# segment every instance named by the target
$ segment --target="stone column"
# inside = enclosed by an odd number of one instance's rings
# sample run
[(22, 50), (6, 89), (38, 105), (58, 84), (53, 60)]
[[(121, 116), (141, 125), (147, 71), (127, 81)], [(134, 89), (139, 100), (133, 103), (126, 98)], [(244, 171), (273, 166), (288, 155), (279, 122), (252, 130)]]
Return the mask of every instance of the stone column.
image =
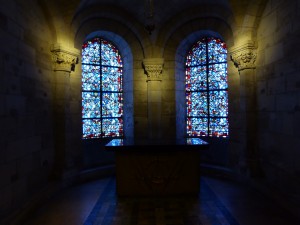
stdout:
[(237, 68), (239, 72), (240, 78), (240, 98), (241, 128), (240, 139), (241, 139), (240, 166), (241, 171), (246, 173), (251, 176), (261, 176), (260, 162), (260, 158), (258, 150), (257, 115), (256, 83), (256, 63), (256, 45), (252, 42), (248, 42), (238, 47), (233, 49), (230, 54), (231, 59)]
[(158, 139), (162, 138), (161, 115), (162, 111), (161, 109), (162, 93), (161, 86), (162, 76), (162, 72), (164, 60), (163, 58), (148, 58), (143, 60), (144, 67), (147, 77), (147, 87), (148, 109), (148, 139)]
[(67, 152), (71, 152), (71, 142), (70, 138), (72, 130), (71, 128), (70, 113), (71, 115), (70, 108), (69, 98), (70, 92), (70, 73), (74, 70), (78, 60), (79, 51), (75, 49), (70, 50), (63, 47), (59, 45), (53, 45), (51, 48), (52, 57), (54, 74), (53, 91), (54, 100), (53, 98), (54, 134), (54, 146), (55, 150), (54, 157), (54, 161), (53, 178), (58, 179), (63, 179), (66, 177), (72, 166), (72, 162), (68, 158)]

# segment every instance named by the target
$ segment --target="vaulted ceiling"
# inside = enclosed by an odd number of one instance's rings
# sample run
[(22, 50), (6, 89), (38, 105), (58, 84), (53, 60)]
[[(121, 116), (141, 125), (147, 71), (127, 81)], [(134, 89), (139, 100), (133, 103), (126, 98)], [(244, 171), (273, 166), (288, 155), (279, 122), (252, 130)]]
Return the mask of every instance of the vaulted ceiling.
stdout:
[(145, 14), (149, 9), (150, 5), (152, 4), (154, 13), (156, 17), (157, 22), (164, 21), (176, 14), (180, 12), (196, 6), (210, 5), (214, 5), (216, 7), (226, 7), (230, 8), (237, 22), (242, 22), (245, 15), (258, 13), (259, 9), (268, 1), (266, 0), (254, 0), (250, 1), (246, 0), (213, 0), (215, 1), (207, 0), (171, 0), (173, 1), (165, 0), (119, 0), (113, 0), (115, 1), (107, 0), (70, 0), (68, 1), (54, 0), (50, 2), (43, 0), (38, 0), (41, 2), (45, 1), (45, 2), (53, 11), (61, 13), (66, 21), (67, 22), (71, 22), (74, 16), (79, 12), (85, 8), (98, 5), (116, 6), (129, 13), (135, 16), (139, 21), (143, 21), (145, 18)]
[[(157, 30), (164, 29), (165, 24), (172, 24), (179, 17), (184, 23), (184, 19), (188, 20), (192, 20), (200, 15), (203, 17), (208, 16), (214, 16), (227, 22), (230, 21), (230, 28), (234, 34), (239, 34), (245, 32), (253, 32), (259, 21), (265, 5), (268, 0), (254, 0), (250, 1), (246, 0), (184, 0), (186, 1), (178, 0), (115, 0), (71, 0), (67, 1), (55, 0), (50, 1), (42, 0), (37, 0), (40, 5), (47, 16), (49, 21), (50, 27), (52, 26), (57, 36), (61, 32), (65, 32), (74, 36), (75, 31), (84, 21), (93, 17), (112, 18), (117, 21), (129, 21), (130, 24), (136, 24), (143, 27), (150, 23), (154, 23)], [(149, 17), (151, 21), (149, 23)]]

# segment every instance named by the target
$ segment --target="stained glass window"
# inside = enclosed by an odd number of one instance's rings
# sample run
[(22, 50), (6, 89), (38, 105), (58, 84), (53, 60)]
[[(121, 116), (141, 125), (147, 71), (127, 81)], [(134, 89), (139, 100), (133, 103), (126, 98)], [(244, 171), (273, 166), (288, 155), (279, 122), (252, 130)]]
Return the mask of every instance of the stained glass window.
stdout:
[(187, 130), (187, 136), (200, 136), (223, 137), (227, 137), (228, 135), (229, 124), (228, 119), (228, 94), (227, 71), (227, 48), (225, 43), (219, 38), (205, 37), (194, 44), (188, 53), (186, 59), (185, 79), (186, 107), (186, 112), (187, 118), (186, 122)]
[(112, 137), (123, 137), (123, 94), (122, 85), (123, 65), (121, 56), (118, 49), (110, 42), (99, 37), (97, 37), (85, 42), (82, 47), (82, 130), (83, 128), (82, 138), (86, 139)]

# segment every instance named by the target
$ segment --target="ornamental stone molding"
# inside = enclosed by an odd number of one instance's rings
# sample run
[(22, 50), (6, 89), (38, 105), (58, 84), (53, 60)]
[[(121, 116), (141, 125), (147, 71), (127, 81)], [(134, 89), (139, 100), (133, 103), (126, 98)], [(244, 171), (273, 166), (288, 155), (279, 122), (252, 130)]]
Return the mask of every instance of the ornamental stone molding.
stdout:
[(246, 69), (255, 69), (256, 67), (256, 63), (255, 65), (257, 55), (256, 48), (255, 44), (252, 42), (250, 41), (236, 48), (234, 48), (231, 50), (230, 57), (234, 64), (238, 69), (240, 71)]
[(148, 58), (143, 60), (143, 66), (144, 64), (145, 73), (147, 74), (148, 80), (146, 81), (154, 81), (152, 80), (160, 81), (162, 80), (161, 76), (163, 68), (164, 59), (162, 58)]
[(75, 66), (78, 62), (78, 58), (79, 52), (77, 49), (71, 49), (63, 47), (60, 45), (56, 44), (51, 47), (52, 57), (53, 64), (54, 68), (54, 71), (61, 71), (70, 72), (75, 70)]

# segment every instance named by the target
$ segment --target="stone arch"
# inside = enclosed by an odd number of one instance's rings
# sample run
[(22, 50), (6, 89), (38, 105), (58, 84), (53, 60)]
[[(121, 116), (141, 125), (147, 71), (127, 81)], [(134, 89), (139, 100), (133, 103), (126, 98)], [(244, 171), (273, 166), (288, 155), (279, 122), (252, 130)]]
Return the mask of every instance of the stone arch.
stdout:
[(135, 53), (140, 53), (143, 55), (134, 55), (134, 59), (143, 59), (147, 55), (151, 54), (151, 48), (148, 46), (151, 46), (149, 36), (143, 25), (138, 22), (137, 20), (120, 8), (116, 6), (104, 5), (95, 5), (95, 6), (86, 8), (76, 13), (72, 21), (72, 26), (75, 33), (75, 47), (78, 47), (86, 35), (94, 31), (99, 30), (107, 31), (115, 33), (124, 38), (129, 44), (132, 49), (136, 49)]
[(124, 135), (127, 137), (132, 137), (133, 135), (134, 124), (133, 119), (133, 62), (133, 54), (129, 44), (125, 41), (123, 37), (112, 32), (99, 30), (88, 34), (82, 42), (82, 43), (86, 40), (98, 36), (108, 40), (112, 42), (119, 50), (123, 60), (124, 65), (123, 76), (123, 83), (124, 111)]
[[(162, 50), (169, 51), (160, 53), (166, 56), (176, 52), (176, 48), (185, 37), (192, 33), (196, 32), (200, 30), (212, 30), (220, 33), (226, 40), (227, 45), (233, 45), (233, 31), (235, 28), (235, 22), (231, 11), (229, 7), (225, 5), (215, 4), (202, 4), (198, 7), (195, 7), (191, 9), (183, 11), (177, 15), (169, 19), (160, 30), (157, 40), (157, 45), (161, 47)], [(168, 47), (173, 46), (173, 51)]]
[(57, 35), (55, 25), (53, 19), (53, 17), (51, 13), (51, 9), (50, 11), (49, 8), (46, 2), (41, 0), (42, 1), (38, 1), (37, 3), (41, 9), (44, 15), (45, 15), (46, 21), (48, 25), (51, 35), (52, 39), (52, 42), (57, 41)]
[[(115, 36), (117, 42), (117, 36), (122, 37), (122, 38), (128, 45), (131, 49), (136, 49), (135, 53), (133, 56), (134, 59), (139, 60), (144, 58), (144, 50), (140, 40), (137, 37), (134, 33), (125, 26), (122, 26), (118, 21), (112, 20), (108, 20), (105, 18), (94, 18), (84, 22), (79, 28), (76, 33), (74, 39), (74, 44), (75, 48), (81, 49), (81, 46), (83, 42), (87, 36), (94, 32), (101, 31), (105, 31), (107, 35), (108, 34), (109, 33), (117, 35)], [(108, 35), (110, 38), (114, 38), (113, 35)]]
[(241, 31), (238, 33), (243, 34), (247, 34), (250, 38), (251, 36), (251, 40), (256, 40), (256, 32), (261, 19), (262, 14), (268, 1), (269, 0), (255, 0), (248, 5), (242, 24)]
[(199, 31), (192, 33), (182, 40), (182, 41), (178, 47), (175, 56), (175, 77), (176, 97), (175, 95), (176, 101), (176, 108), (177, 116), (176, 114), (177, 132), (177, 137), (184, 137), (185, 135), (185, 97), (184, 93), (185, 89), (185, 76), (182, 75), (185, 74), (184, 64), (185, 66), (185, 58), (188, 51), (192, 46), (195, 43), (203, 37), (208, 36), (212, 36), (224, 40), (223, 36), (222, 36), (217, 32), (209, 30), (199, 30)]
[(181, 25), (178, 29), (174, 30), (167, 40), (165, 41), (164, 48), (164, 57), (169, 59), (169, 56), (176, 56), (176, 52), (178, 52), (178, 46), (183, 44), (186, 45), (190, 45), (197, 39), (201, 36), (201, 31), (211, 31), (217, 33), (222, 36), (222, 38), (230, 47), (233, 43), (233, 32), (230, 25), (225, 21), (219, 18), (215, 17), (211, 17), (209, 18), (199, 18)]
[(134, 126), (133, 119), (133, 82), (133, 71), (132, 67), (133, 61), (133, 55), (131, 50), (128, 44), (122, 37), (111, 32), (103, 31), (95, 31), (86, 36), (85, 41), (94, 37), (101, 37), (113, 43), (119, 50), (122, 57), (124, 69), (123, 72), (123, 88), (124, 108), (123, 106), (124, 114), (124, 135), (127, 137), (133, 137), (133, 130)]
[[(138, 74), (136, 71), (136, 65), (141, 64), (145, 54), (145, 50), (138, 34), (117, 19), (112, 19), (112, 18), (93, 16), (86, 18), (79, 18), (78, 15), (73, 22), (73, 26), (75, 31), (74, 40), (74, 47), (80, 50), (84, 41), (95, 36), (100, 36), (112, 42), (119, 50), (122, 57), (124, 66), (123, 73), (124, 90), (123, 94), (124, 100), (124, 135), (129, 138), (134, 137), (134, 107), (134, 98), (136, 98), (134, 87)], [(102, 163), (106, 163), (111, 161), (112, 157), (103, 151), (99, 152), (100, 145), (88, 145), (83, 146), (83, 150), (84, 157), (88, 157), (92, 164), (94, 163), (98, 165)], [(97, 154), (97, 157), (93, 157), (93, 159), (89, 156)], [(78, 65), (80, 68), (80, 59)]]
[[(176, 122), (176, 137), (181, 138), (185, 136), (185, 97), (184, 92), (185, 88), (184, 75), (184, 65), (186, 53), (197, 40), (204, 36), (209, 35), (222, 39), (227, 45), (229, 47), (234, 44), (234, 31), (235, 23), (229, 11), (227, 11), (227, 14), (222, 16), (212, 15), (206, 17), (196, 18), (185, 22), (179, 25), (171, 32), (166, 34), (166, 36), (161, 36), (160, 40), (163, 46), (164, 51), (163, 54), (165, 61), (171, 62), (169, 63), (175, 68), (170, 74), (174, 78), (169, 82), (174, 82), (175, 95), (176, 103), (175, 108), (176, 116), (175, 114)], [(204, 158), (216, 160), (214, 163), (224, 166), (228, 166), (228, 160), (229, 156), (228, 147), (228, 139), (216, 140), (211, 145), (212, 152), (211, 150)], [(229, 103), (230, 105), (230, 98)]]
[[(175, 88), (176, 110), (176, 134), (177, 138), (181, 138), (186, 136), (186, 110), (185, 87), (185, 61), (187, 52), (191, 49), (192, 45), (203, 37), (207, 36), (211, 36), (222, 39), (226, 44), (226, 39), (231, 38), (231, 37), (226, 36), (226, 38), (218, 32), (208, 29), (203, 29), (191, 33), (183, 39), (178, 46), (176, 50), (175, 57), (175, 69), (174, 73), (175, 79)], [(203, 139), (209, 141), (210, 145), (210, 151), (202, 154), (202, 160), (209, 164), (214, 164), (227, 167), (229, 163), (230, 154), (228, 150), (229, 145), (229, 138), (203, 137)], [(230, 99), (228, 99), (229, 103), (230, 106)], [(230, 87), (228, 89), (230, 92)], [(230, 136), (230, 129), (229, 134)]]
[[(176, 120), (177, 128), (176, 126), (177, 133), (176, 131), (177, 138), (181, 138), (185, 135), (184, 132), (185, 121), (184, 117), (185, 113), (185, 101), (183, 91), (184, 93), (184, 76), (181, 75), (184, 74), (184, 64), (185, 56), (190, 47), (198, 40), (202, 37), (206, 35), (210, 35), (218, 37), (224, 41), (229, 46), (233, 45), (233, 32), (232, 26), (234, 26), (234, 23), (232, 19), (228, 20), (233, 24), (230, 24), (226, 21), (219, 17), (213, 16), (209, 16), (211, 17), (197, 18), (183, 23), (170, 33), (160, 37), (159, 41), (164, 45), (164, 53), (163, 53), (165, 60), (175, 62), (171, 64), (174, 65), (174, 84), (175, 88), (176, 110)], [(167, 40), (162, 40), (165, 38)]]

